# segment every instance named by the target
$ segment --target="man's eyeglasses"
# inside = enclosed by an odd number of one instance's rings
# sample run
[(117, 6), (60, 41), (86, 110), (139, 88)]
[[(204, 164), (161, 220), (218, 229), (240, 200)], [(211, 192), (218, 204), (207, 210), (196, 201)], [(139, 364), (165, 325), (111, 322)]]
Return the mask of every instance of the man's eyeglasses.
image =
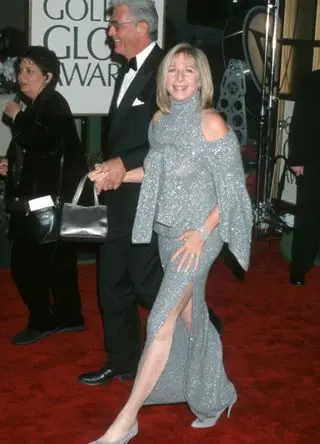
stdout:
[(126, 24), (131, 24), (135, 23), (133, 21), (129, 21), (119, 22), (116, 20), (110, 20), (107, 22), (108, 28), (114, 27), (117, 30), (121, 28), (121, 26), (128, 25)]

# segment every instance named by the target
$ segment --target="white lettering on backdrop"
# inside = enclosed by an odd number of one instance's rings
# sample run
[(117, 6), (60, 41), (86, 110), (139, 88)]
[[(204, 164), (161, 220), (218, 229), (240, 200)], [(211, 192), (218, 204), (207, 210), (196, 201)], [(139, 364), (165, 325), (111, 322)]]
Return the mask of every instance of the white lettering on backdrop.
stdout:
[[(67, 99), (74, 115), (82, 115), (107, 114), (112, 96), (114, 84), (118, 71), (119, 65), (111, 59), (111, 52), (106, 40), (107, 19), (106, 15), (109, 5), (109, 0), (30, 0), (30, 36), (29, 40), (31, 45), (43, 45), (55, 51), (61, 62), (61, 71), (60, 80), (57, 88)], [(159, 18), (159, 35), (158, 42), (162, 46), (163, 34), (164, 0), (155, 0)]]

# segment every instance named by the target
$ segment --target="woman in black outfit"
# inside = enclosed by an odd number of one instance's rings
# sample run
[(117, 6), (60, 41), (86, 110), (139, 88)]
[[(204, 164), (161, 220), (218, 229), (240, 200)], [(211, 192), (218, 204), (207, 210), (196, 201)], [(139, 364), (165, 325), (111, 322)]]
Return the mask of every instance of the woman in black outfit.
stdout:
[(58, 242), (42, 245), (38, 245), (23, 234), (26, 203), (31, 199), (49, 194), (55, 195), (57, 191), (61, 153), (64, 152), (64, 162), (61, 193), (62, 201), (70, 201), (75, 191), (76, 186), (80, 179), (87, 171), (87, 165), (70, 109), (64, 97), (55, 90), (60, 72), (60, 63), (55, 53), (44, 47), (32, 45), (21, 58), (18, 68), (18, 81), (22, 99), (27, 105), (24, 110), (20, 103), (8, 102), (4, 110), (4, 118), (11, 124), (13, 137), (8, 150), (7, 157), (0, 166), (0, 173), (7, 174), (7, 189), (8, 211), (10, 215), (9, 237), (12, 241), (11, 264), (11, 274), (21, 296), (29, 311), (29, 320), (26, 328), (11, 339), (12, 344), (27, 345), (58, 331), (79, 331), (84, 329), (84, 320), (82, 314), (77, 272), (77, 253), (75, 245), (64, 242)]

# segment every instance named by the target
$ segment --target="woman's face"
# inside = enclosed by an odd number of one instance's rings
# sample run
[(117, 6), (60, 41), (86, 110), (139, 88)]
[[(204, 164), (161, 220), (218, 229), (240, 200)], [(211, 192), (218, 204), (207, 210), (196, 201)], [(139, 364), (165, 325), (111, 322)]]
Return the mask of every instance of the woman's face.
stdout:
[(166, 87), (169, 94), (172, 99), (179, 101), (185, 100), (189, 98), (195, 94), (198, 89), (200, 85), (199, 80), (199, 72), (194, 60), (193, 57), (180, 53), (172, 58), (168, 71), (166, 79)]
[(18, 81), (20, 88), (21, 92), (34, 101), (39, 94), (49, 82), (53, 76), (49, 74), (45, 76), (34, 62), (27, 58), (23, 58), (20, 63), (18, 73)]

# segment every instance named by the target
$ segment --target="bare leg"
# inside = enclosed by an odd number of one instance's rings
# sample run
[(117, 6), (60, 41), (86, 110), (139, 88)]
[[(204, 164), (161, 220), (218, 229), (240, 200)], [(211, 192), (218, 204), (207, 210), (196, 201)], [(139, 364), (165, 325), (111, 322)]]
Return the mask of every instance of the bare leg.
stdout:
[(193, 289), (192, 284), (188, 284), (178, 302), (172, 310), (164, 324), (158, 332), (150, 345), (144, 352), (130, 397), (125, 405), (113, 423), (99, 441), (112, 444), (125, 436), (134, 424), (139, 410), (152, 391), (160, 377), (167, 363), (170, 352), (176, 321), (180, 314), (190, 330), (192, 319), (192, 297)]

